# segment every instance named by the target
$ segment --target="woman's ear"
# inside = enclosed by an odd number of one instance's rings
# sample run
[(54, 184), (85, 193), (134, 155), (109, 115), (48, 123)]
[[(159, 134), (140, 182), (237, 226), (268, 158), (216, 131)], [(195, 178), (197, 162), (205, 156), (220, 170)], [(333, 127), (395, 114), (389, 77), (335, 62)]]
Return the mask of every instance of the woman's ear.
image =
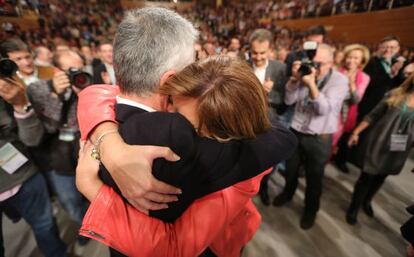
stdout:
[(163, 74), (162, 75), (160, 79), (160, 86), (161, 86), (172, 76), (177, 73), (177, 72), (178, 71), (170, 70), (168, 71)]

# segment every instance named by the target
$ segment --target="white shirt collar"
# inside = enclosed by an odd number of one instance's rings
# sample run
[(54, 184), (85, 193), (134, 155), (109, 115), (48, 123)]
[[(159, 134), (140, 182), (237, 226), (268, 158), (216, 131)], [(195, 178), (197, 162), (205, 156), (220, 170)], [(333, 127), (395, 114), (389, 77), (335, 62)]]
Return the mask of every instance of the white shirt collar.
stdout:
[(268, 66), (269, 62), (267, 59), (266, 62), (264, 66), (260, 68), (259, 68), (255, 65), (253, 63), (253, 69), (256, 70), (266, 70)]
[(36, 82), (40, 80), (38, 77), (38, 71), (36, 68), (34, 72), (32, 75), (24, 77), (19, 71), (16, 72), (17, 76), (23, 81), (26, 86), (30, 86), (29, 85)]
[(118, 104), (122, 104), (131, 106), (139, 108), (149, 112), (156, 112), (156, 110), (151, 107), (148, 106), (137, 102), (135, 101), (130, 100), (119, 96), (116, 96), (116, 100)]

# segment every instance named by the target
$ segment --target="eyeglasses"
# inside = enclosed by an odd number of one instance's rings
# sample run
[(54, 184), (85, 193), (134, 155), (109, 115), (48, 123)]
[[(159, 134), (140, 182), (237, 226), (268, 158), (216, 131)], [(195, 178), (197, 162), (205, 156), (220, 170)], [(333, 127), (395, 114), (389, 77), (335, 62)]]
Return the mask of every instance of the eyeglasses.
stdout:
[(403, 76), (406, 78), (410, 77), (414, 72), (414, 71), (410, 71), (412, 72), (403, 72)]
[(394, 50), (399, 48), (399, 46), (381, 46), (380, 49), (385, 50), (387, 49)]

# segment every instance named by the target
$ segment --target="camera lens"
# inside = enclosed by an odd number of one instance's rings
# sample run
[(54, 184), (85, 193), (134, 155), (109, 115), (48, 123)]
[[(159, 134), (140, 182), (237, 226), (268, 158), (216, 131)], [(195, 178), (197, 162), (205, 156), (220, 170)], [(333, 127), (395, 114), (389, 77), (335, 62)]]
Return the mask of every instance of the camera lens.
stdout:
[(311, 65), (307, 63), (303, 63), (300, 67), (299, 70), (299, 74), (300, 72), (301, 77), (308, 75), (312, 73), (311, 66)]
[(79, 72), (79, 73), (74, 75), (73, 78), (73, 85), (78, 88), (81, 89), (83, 89), (90, 85), (92, 81), (90, 75), (84, 72)]
[(0, 76), (3, 77), (11, 77), (17, 72), (18, 68), (17, 64), (13, 61), (5, 58), (0, 60)]

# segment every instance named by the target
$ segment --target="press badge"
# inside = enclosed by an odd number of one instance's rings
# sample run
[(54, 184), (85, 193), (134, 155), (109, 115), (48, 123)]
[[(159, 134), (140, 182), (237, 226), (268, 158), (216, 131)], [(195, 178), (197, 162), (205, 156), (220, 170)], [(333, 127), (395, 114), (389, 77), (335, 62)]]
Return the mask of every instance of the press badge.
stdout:
[(22, 153), (11, 144), (7, 143), (1, 147), (0, 150), (0, 165), (3, 170), (10, 174), (12, 174), (25, 164), (28, 160)]
[(408, 135), (404, 134), (392, 134), (391, 137), (390, 151), (406, 151), (407, 147), (408, 139)]
[(62, 128), (59, 132), (59, 140), (61, 141), (70, 142), (74, 140), (75, 140), (75, 134), (73, 130), (71, 129)]

